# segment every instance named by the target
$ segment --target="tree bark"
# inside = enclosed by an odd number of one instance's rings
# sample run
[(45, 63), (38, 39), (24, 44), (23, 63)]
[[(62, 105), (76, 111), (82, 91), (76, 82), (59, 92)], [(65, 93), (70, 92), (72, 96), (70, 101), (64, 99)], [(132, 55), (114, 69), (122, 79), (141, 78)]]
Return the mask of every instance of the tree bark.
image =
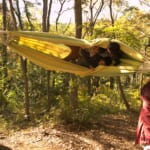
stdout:
[(25, 13), (30, 27), (30, 30), (33, 31), (34, 27), (30, 19), (30, 14), (28, 10), (28, 6), (26, 1), (24, 0), (23, 0), (25, 7)]
[[(28, 121), (30, 118), (30, 105), (29, 92), (28, 83), (27, 68), (27, 59), (25, 58), (22, 57), (24, 56), (20, 56), (22, 71), (22, 75), (24, 83), (24, 91), (25, 107), (25, 117)], [(16, 13), (19, 21), (19, 26), (22, 31), (23, 29), (23, 25), (21, 16), (21, 12), (19, 6), (19, 0), (16, 0), (17, 9)]]
[[(7, 101), (6, 101), (4, 96), (3, 95), (3, 94), (6, 89), (7, 81), (6, 79), (8, 75), (7, 66), (7, 47), (6, 45), (2, 45), (1, 49), (2, 48), (1, 54), (2, 64), (1, 68), (2, 66), (2, 76), (0, 78), (1, 82), (2, 80), (2, 85), (0, 89), (0, 99), (1, 107), (1, 111), (5, 111), (5, 109), (7, 106)], [(7, 18), (6, 20), (7, 16), (7, 9), (6, 0), (3, 0), (2, 3), (2, 11), (3, 15), (2, 26), (3, 31), (6, 31), (7, 27)], [(6, 41), (7, 37), (6, 39), (6, 35), (3, 35), (3, 41)]]
[(78, 80), (77, 76), (71, 74), (70, 81), (70, 86), (69, 84), (70, 88), (70, 108), (74, 110), (78, 108)]
[(47, 93), (48, 103), (47, 112), (50, 111), (51, 107), (51, 100), (50, 87), (50, 71), (47, 71)]
[[(52, 1), (53, 0), (50, 0), (49, 4), (49, 8), (48, 5), (48, 1), (47, 0), (43, 0), (43, 13), (42, 24), (42, 28), (43, 32), (49, 32), (50, 23), (49, 20), (51, 11)], [(50, 89), (50, 72), (51, 71), (47, 70), (47, 105), (48, 103), (47, 111), (50, 111), (51, 106), (51, 102)]]
[(81, 0), (74, 0), (75, 4), (75, 35), (77, 38), (81, 38), (82, 36), (82, 7), (81, 3), (82, 5)]
[(48, 7), (47, 9), (48, 1), (49, 0), (43, 0), (43, 10), (42, 23), (42, 31), (46, 32), (47, 30), (47, 13)]
[[(4, 81), (5, 81), (5, 77), (6, 78), (8, 74), (7, 71), (7, 65), (6, 67), (7, 61), (7, 47), (4, 45), (2, 45), (2, 61), (3, 73), (3, 77)], [(3, 0), (3, 6), (2, 7), (3, 11), (2, 9), (3, 13), (3, 24), (2, 22), (3, 26), (3, 31), (6, 31), (7, 26), (6, 17), (7, 9), (6, 2), (7, 1)], [(4, 42), (6, 40), (6, 36), (4, 34), (3, 38)], [(3, 85), (5, 88), (5, 82), (4, 83)]]
[(110, 0), (109, 7), (110, 13), (111, 23), (113, 27), (114, 25), (114, 21), (112, 8), (112, 0)]
[(25, 59), (22, 57), (20, 57), (21, 59), (22, 75), (24, 80), (24, 92), (25, 96), (24, 94), (25, 98), (25, 117), (28, 121), (30, 117), (30, 103), (29, 96), (28, 92), (29, 94), (28, 90), (29, 92), (28, 84), (27, 69), (27, 59)]
[(16, 14), (18, 18), (19, 22), (19, 26), (22, 31), (23, 29), (23, 25), (22, 21), (21, 14), (19, 7), (19, 0), (16, 0), (17, 9)]
[(42, 24), (42, 31), (45, 32), (49, 32), (50, 24), (50, 16), (51, 12), (52, 2), (54, 0), (50, 0), (49, 4), (48, 5), (48, 0), (43, 0), (43, 9)]
[(130, 108), (130, 106), (127, 100), (126, 99), (125, 95), (123, 91), (123, 89), (121, 83), (120, 77), (117, 77), (118, 88), (119, 88), (121, 96), (125, 105), (127, 110), (131, 109)]
[(59, 0), (60, 6), (61, 4), (59, 11), (58, 10), (58, 15), (56, 19), (56, 31), (58, 31), (58, 22), (62, 12), (64, 4), (66, 0)]
[[(82, 36), (82, 13), (81, 0), (74, 0), (75, 14), (75, 35), (77, 38), (81, 38)], [(71, 108), (76, 109), (78, 106), (78, 77), (74, 75), (71, 75), (71, 80), (72, 84), (70, 86), (71, 91), (70, 92), (71, 96), (70, 94), (71, 104)]]
[(14, 30), (17, 30), (17, 23), (14, 11), (12, 0), (9, 0), (10, 8), (11, 14), (13, 21)]

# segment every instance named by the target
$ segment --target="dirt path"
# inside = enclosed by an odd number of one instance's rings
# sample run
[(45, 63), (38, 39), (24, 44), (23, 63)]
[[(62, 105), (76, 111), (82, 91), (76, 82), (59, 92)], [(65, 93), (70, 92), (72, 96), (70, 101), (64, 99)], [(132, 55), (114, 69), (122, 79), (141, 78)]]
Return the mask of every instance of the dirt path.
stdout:
[[(134, 144), (135, 128), (136, 130), (137, 118), (139, 116), (131, 115), (110, 115), (106, 116), (103, 116), (100, 123), (94, 124), (92, 126), (84, 127), (78, 127), (71, 125), (63, 126), (65, 125), (60, 125), (52, 128), (47, 125), (42, 125), (38, 127), (34, 127), (25, 129), (20, 130), (22, 131), (13, 132), (13, 134), (6, 136), (1, 133), (0, 136), (0, 144), (7, 146), (13, 150), (142, 150), (137, 145), (135, 148)], [(2, 149), (0, 146), (0, 150), (4, 150), (6, 149)]]

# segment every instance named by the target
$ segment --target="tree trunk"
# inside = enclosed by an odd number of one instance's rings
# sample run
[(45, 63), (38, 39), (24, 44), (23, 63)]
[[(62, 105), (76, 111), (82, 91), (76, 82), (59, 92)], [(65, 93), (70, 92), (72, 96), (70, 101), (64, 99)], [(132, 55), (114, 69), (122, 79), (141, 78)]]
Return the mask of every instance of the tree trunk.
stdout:
[[(6, 103), (6, 101), (3, 95), (4, 90), (5, 92), (6, 84), (6, 80), (7, 82), (6, 77), (8, 76), (7, 69), (7, 64), (6, 66), (7, 62), (7, 47), (4, 45), (3, 44), (1, 48), (2, 48), (1, 54), (2, 62), (2, 77), (0, 79), (2, 82), (2, 90), (0, 87), (0, 100), (1, 106), (0, 106), (2, 111), (4, 111), (6, 106), (7, 106)], [(3, 27), (3, 31), (7, 30), (6, 29), (6, 23), (7, 25), (6, 20), (6, 2), (5, 0), (1, 1), (4, 3), (2, 3), (3, 19), (3, 23), (2, 21)], [(6, 40), (6, 36), (4, 34), (3, 38), (4, 42)]]
[(111, 23), (113, 27), (114, 25), (114, 21), (112, 9), (112, 0), (110, 0), (109, 7), (110, 13)]
[(46, 32), (47, 30), (47, 8), (48, 10), (47, 6), (48, 2), (47, 0), (43, 0), (43, 10), (42, 23), (42, 31)]
[(25, 98), (25, 117), (28, 121), (30, 118), (30, 110), (29, 112), (30, 108), (30, 104), (28, 92), (29, 91), (28, 88), (28, 84), (27, 69), (27, 59), (22, 58), (24, 57), (19, 57), (21, 58), (21, 60), (22, 74), (24, 82), (24, 92), (25, 96), (24, 94)]
[(62, 12), (64, 4), (65, 4), (66, 0), (59, 0), (60, 6), (60, 10), (59, 8), (58, 14), (56, 20), (56, 31), (58, 31), (58, 23), (60, 22), (58, 22)]
[[(28, 121), (30, 118), (30, 105), (29, 94), (28, 83), (27, 68), (27, 61), (26, 57), (25, 59), (21, 56), (20, 56), (22, 71), (22, 75), (24, 83), (24, 90), (25, 104), (25, 117)], [(23, 29), (23, 25), (22, 21), (21, 14), (19, 6), (19, 0), (16, 0), (17, 10), (17, 12), (16, 12), (19, 22), (19, 26), (22, 31)]]
[(50, 87), (50, 71), (47, 71), (47, 92), (48, 104), (47, 111), (50, 111), (51, 105), (51, 100)]
[(74, 110), (77, 108), (78, 108), (78, 80), (77, 76), (73, 75), (71, 75), (70, 82), (70, 86), (69, 84), (70, 88), (70, 108)]
[(51, 12), (52, 2), (54, 0), (50, 0), (48, 5), (48, 0), (43, 0), (43, 9), (42, 24), (42, 31), (45, 32), (49, 32), (50, 24), (50, 16)]
[[(89, 31), (91, 37), (93, 34), (94, 27), (96, 23), (98, 17), (101, 12), (104, 5), (104, 0), (99, 1), (101, 2), (97, 1), (93, 2), (93, 0), (90, 0), (90, 16)], [(94, 15), (94, 11), (93, 8), (97, 5), (99, 5), (97, 10), (96, 11)]]
[[(49, 32), (50, 22), (49, 21), (51, 9), (52, 4), (52, 0), (50, 0), (49, 4), (48, 6), (48, 1), (47, 0), (43, 0), (43, 11), (42, 24), (42, 28), (43, 32)], [(48, 103), (47, 111), (50, 111), (51, 106), (51, 102), (50, 89), (50, 72), (51, 71), (47, 70), (47, 105)]]
[[(126, 105), (127, 110), (131, 109), (130, 108), (130, 107), (127, 101), (122, 87), (120, 77), (117, 77), (117, 81), (118, 87), (120, 91), (121, 96), (125, 105)], [(115, 21), (113, 15), (112, 3), (113, 5), (113, 0), (109, 0), (109, 8), (110, 12), (111, 24), (113, 28), (114, 26)], [(111, 77), (110, 80), (110, 87), (113, 88), (114, 84), (114, 78)], [(115, 38), (115, 34), (113, 31), (112, 38)]]
[(14, 29), (17, 30), (17, 23), (14, 11), (12, 0), (9, 0), (10, 9), (13, 22)]
[(81, 3), (82, 5), (81, 0), (74, 0), (75, 4), (75, 31), (76, 31), (75, 35), (77, 38), (81, 38), (82, 36), (82, 7)]
[(26, 1), (24, 0), (23, 0), (25, 7), (25, 13), (30, 27), (30, 31), (33, 31), (34, 27), (30, 19), (30, 14), (28, 10), (28, 6)]
[[(75, 14), (75, 31), (76, 29), (75, 35), (77, 38), (81, 38), (82, 36), (82, 13), (81, 0), (74, 0)], [(78, 85), (77, 80), (78, 82), (78, 77), (74, 75), (71, 75), (71, 80), (72, 84), (70, 85), (71, 93), (70, 91), (71, 95), (70, 97), (71, 101), (71, 106), (72, 104), (71, 108), (76, 109), (78, 106)]]
[(19, 22), (19, 26), (22, 31), (23, 29), (23, 25), (22, 21), (21, 14), (19, 7), (19, 0), (16, 0), (17, 10), (16, 14), (18, 18)]
[(120, 77), (117, 77), (117, 81), (118, 87), (120, 91), (121, 96), (125, 105), (127, 110), (131, 109), (130, 108), (130, 105), (128, 103), (128, 101), (127, 101), (124, 93), (123, 90), (121, 83)]
[(48, 13), (47, 24), (47, 28), (49, 32), (50, 29), (50, 17), (52, 5), (53, 0), (50, 0), (49, 4)]
[[(4, 45), (2, 45), (2, 61), (3, 73), (2, 77), (3, 75), (3, 79), (4, 83), (3, 81), (3, 87), (5, 87), (5, 79), (7, 76), (8, 75), (7, 70), (7, 65), (6, 67), (7, 61), (7, 47)], [(6, 21), (6, 12), (7, 14), (6, 10), (7, 11), (6, 7), (7, 9), (6, 2), (7, 1), (3, 0), (3, 7), (2, 5), (3, 13), (3, 31), (6, 31), (7, 22)], [(4, 34), (3, 38), (4, 42), (6, 40), (6, 36)]]

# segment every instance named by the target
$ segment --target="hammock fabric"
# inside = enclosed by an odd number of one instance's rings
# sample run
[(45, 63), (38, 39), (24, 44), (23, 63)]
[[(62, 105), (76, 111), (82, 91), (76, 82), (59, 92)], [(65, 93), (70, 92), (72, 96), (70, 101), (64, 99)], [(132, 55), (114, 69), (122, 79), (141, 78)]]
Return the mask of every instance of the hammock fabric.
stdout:
[[(89, 48), (95, 46), (106, 48), (108, 47), (110, 40), (109, 38), (102, 38), (89, 41), (82, 39), (78, 39), (73, 37), (63, 36), (48, 33), (32, 32), (2, 32), (4, 31), (0, 32), (1, 36), (0, 42), (8, 46), (10, 50), (12, 50), (18, 54), (24, 57), (25, 57), (34, 63), (46, 69), (47, 70), (52, 70), (71, 73), (82, 76), (87, 76), (91, 75), (96, 76), (114, 76), (119, 75), (123, 73), (132, 73), (136, 71), (143, 62), (144, 59), (142, 55), (130, 47), (123, 43), (119, 41), (114, 39), (110, 41), (112, 41), (117, 42), (120, 46), (120, 47), (124, 54), (124, 56), (121, 60), (121, 64), (118, 66), (104, 66), (100, 65), (93, 69), (90, 69), (80, 65), (67, 61), (68, 56), (70, 56), (73, 54), (78, 53), (79, 48)], [(72, 47), (76, 48), (77, 49), (72, 49)]]

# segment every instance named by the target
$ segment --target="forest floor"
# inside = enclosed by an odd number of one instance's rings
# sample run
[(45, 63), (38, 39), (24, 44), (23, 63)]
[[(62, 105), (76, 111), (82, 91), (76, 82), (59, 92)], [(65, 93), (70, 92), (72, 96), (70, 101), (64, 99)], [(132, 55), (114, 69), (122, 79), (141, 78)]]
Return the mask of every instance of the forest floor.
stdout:
[[(105, 115), (101, 116), (101, 122), (90, 125), (81, 126), (73, 125), (66, 125), (62, 124), (56, 125), (52, 127), (50, 123), (24, 128), (17, 131), (9, 131), (8, 134), (0, 133), (0, 150), (141, 150), (140, 146), (134, 146), (135, 133), (138, 117), (137, 113), (125, 113), (127, 114), (115, 115)], [(5, 146), (6, 148), (1, 148)]]

